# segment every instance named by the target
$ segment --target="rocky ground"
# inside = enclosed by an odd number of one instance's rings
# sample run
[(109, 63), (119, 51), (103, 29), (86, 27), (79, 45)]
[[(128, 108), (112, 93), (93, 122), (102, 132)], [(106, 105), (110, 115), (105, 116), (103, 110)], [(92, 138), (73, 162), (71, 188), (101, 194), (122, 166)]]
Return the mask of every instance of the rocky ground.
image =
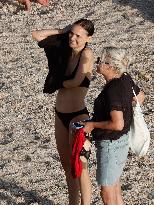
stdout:
[[(152, 77), (154, 61), (154, 0), (117, 0), (111, 1), (93, 0), (77, 0), (73, 1), (65, 0), (58, 0), (50, 1), (49, 7), (43, 7), (33, 2), (31, 12), (24, 11), (23, 7), (18, 5), (15, 0), (0, 0), (0, 50), (1, 62), (0, 66), (1, 76), (0, 93), (1, 103), (0, 114), (1, 112), (0, 126), (1, 130), (0, 135), (0, 205), (68, 205), (68, 200), (67, 189), (63, 171), (56, 148), (54, 133), (54, 106), (56, 93), (50, 96), (42, 94), (42, 88), (47, 72), (47, 62), (43, 50), (38, 47), (36, 42), (33, 41), (31, 35), (32, 30), (47, 28), (62, 28), (78, 19), (83, 17), (91, 19), (95, 23), (96, 31), (92, 42), (89, 46), (93, 49), (96, 58), (100, 53), (102, 47), (109, 45), (117, 45), (127, 48), (134, 58), (133, 64), (130, 68), (130, 72), (137, 83), (142, 87), (146, 94), (145, 104), (143, 108), (146, 120), (150, 130), (153, 134), (153, 95)], [(154, 170), (154, 135), (151, 133), (151, 143), (148, 155), (144, 158), (140, 159), (130, 152), (128, 157), (128, 161), (121, 179), (124, 199), (126, 205), (150, 205), (154, 204), (154, 188), (153, 184)], [(99, 195), (99, 191), (95, 180), (96, 160), (94, 147), (93, 145), (91, 158), (89, 162), (89, 169), (92, 182), (93, 195), (91, 204), (102, 205)], [(89, 111), (92, 111), (93, 103), (93, 99), (97, 96), (101, 89), (100, 83), (102, 79), (94, 72), (94, 76), (87, 96), (86, 103)]]

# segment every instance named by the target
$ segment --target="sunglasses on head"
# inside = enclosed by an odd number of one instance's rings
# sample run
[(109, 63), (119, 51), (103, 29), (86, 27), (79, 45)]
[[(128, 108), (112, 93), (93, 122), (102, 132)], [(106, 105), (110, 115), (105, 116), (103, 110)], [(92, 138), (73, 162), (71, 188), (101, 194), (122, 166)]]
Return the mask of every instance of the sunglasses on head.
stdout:
[(107, 62), (102, 61), (100, 57), (97, 57), (96, 64), (110, 64)]

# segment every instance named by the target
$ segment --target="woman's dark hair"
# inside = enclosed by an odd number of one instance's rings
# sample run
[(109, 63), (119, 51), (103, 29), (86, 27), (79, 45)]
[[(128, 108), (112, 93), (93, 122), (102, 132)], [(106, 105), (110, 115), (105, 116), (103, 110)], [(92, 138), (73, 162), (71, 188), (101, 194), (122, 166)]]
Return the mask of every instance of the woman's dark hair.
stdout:
[(77, 21), (73, 24), (75, 25), (79, 25), (83, 28), (88, 32), (88, 36), (92, 36), (94, 32), (94, 23), (93, 25), (92, 21), (85, 19), (81, 19)]

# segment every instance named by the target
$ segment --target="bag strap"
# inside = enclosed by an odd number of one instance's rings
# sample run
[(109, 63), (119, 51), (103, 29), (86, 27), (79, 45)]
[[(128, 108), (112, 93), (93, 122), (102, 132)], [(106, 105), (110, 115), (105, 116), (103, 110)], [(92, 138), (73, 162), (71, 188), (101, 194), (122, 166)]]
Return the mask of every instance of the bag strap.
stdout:
[(137, 102), (139, 103), (137, 96), (133, 87), (132, 86), (133, 93), (135, 97)]
[(136, 107), (137, 105), (140, 109), (141, 110), (140, 104), (138, 100), (137, 96), (133, 87), (132, 86), (133, 93), (135, 97), (137, 104), (136, 102)]

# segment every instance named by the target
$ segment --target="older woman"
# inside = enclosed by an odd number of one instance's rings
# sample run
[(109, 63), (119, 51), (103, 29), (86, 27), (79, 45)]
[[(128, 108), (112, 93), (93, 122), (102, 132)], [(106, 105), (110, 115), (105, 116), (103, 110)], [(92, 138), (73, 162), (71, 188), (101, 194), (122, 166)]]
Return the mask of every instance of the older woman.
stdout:
[(94, 25), (90, 20), (82, 19), (77, 21), (70, 27), (61, 30), (56, 29), (36, 31), (32, 33), (34, 39), (37, 40), (40, 47), (44, 48), (47, 58), (48, 58), (49, 72), (45, 83), (44, 90), (45, 93), (52, 93), (56, 90), (58, 90), (56, 101), (55, 112), (55, 133), (57, 146), (60, 157), (61, 162), (65, 172), (69, 195), (69, 205), (79, 205), (79, 188), (80, 186), (81, 198), (81, 205), (89, 205), (91, 197), (91, 185), (89, 176), (87, 168), (87, 164), (84, 164), (81, 176), (79, 180), (73, 179), (71, 175), (70, 158), (71, 153), (70, 152), (69, 127), (71, 122), (75, 122), (84, 120), (88, 118), (88, 111), (85, 105), (84, 99), (87, 93), (91, 78), (93, 65), (93, 53), (90, 48), (86, 47), (87, 43), (91, 41), (91, 37), (94, 32)]
[(84, 123), (85, 127), (84, 128), (85, 132), (88, 133), (92, 132), (93, 137), (96, 142), (97, 154), (97, 179), (98, 183), (101, 187), (101, 196), (103, 201), (105, 205), (123, 205), (123, 201), (121, 193), (120, 181), (120, 177), (126, 161), (128, 152), (128, 133), (132, 119), (133, 114), (132, 105), (132, 101), (136, 101), (133, 95), (132, 87), (133, 87), (141, 104), (144, 100), (144, 94), (139, 88), (133, 81), (130, 75), (126, 72), (128, 68), (130, 61), (125, 49), (121, 49), (113, 47), (107, 47), (102, 54), (101, 58), (98, 59), (97, 72), (103, 76), (106, 80), (106, 84), (101, 92), (96, 99), (94, 103), (94, 115), (92, 121)]

